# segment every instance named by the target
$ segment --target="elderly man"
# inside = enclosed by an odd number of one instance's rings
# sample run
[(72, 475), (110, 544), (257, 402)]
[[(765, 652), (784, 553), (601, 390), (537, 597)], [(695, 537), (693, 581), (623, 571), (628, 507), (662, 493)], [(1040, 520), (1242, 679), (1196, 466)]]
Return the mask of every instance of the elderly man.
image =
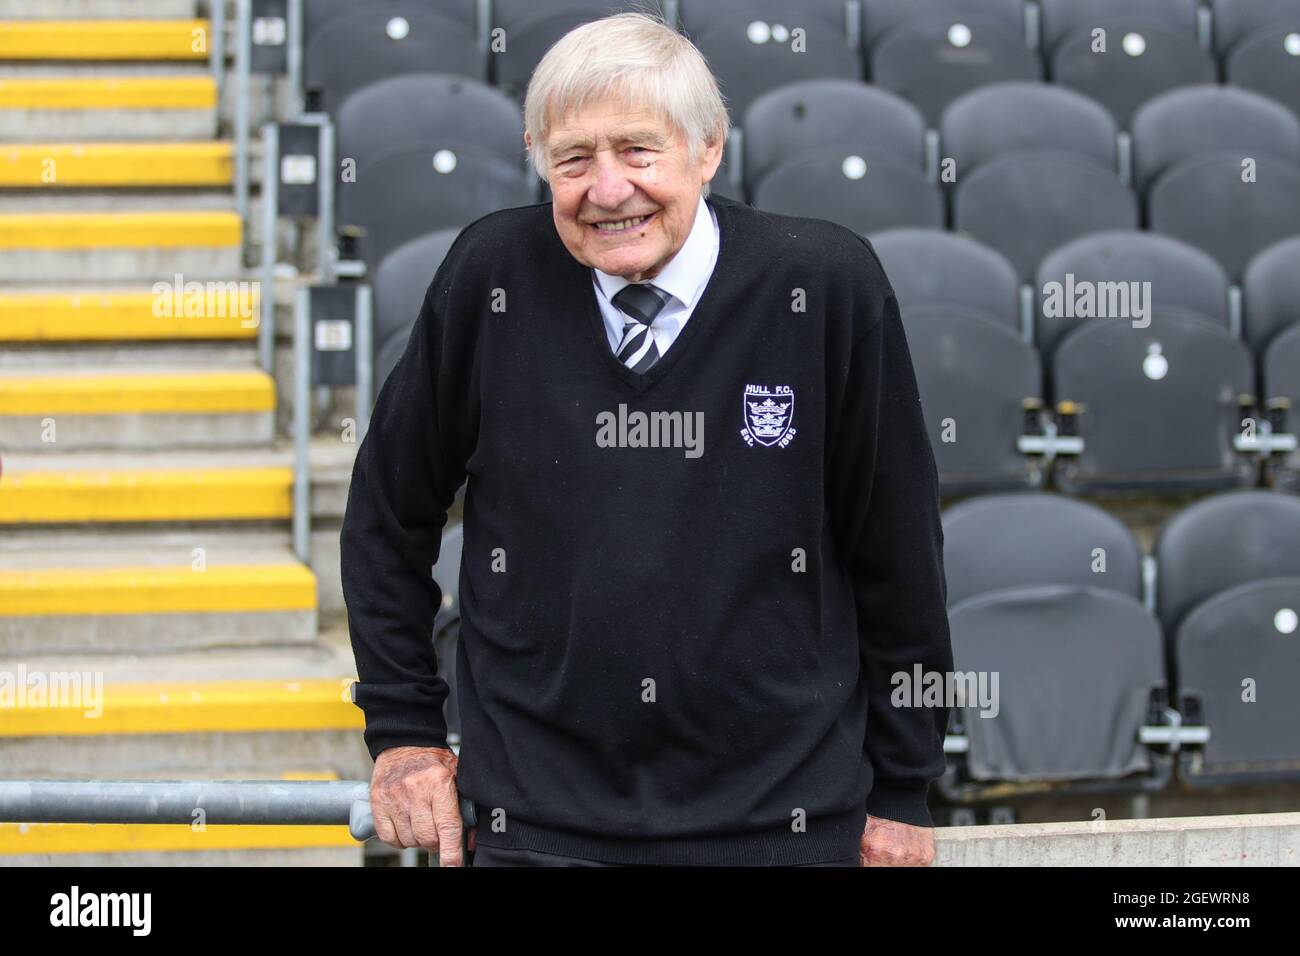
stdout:
[[(942, 769), (947, 708), (893, 706), (894, 675), (952, 671), (936, 472), (896, 300), (870, 244), (829, 221), (772, 215), (707, 194), (729, 129), (723, 98), (703, 58), (687, 39), (652, 19), (629, 13), (577, 27), (546, 53), (527, 89), (525, 144), (554, 201), (491, 213), (462, 230), (429, 287), (404, 355), (382, 390), (354, 470), (342, 535), (343, 581), (373, 770), (372, 803), (378, 836), (396, 846), (435, 849), (443, 866), (463, 864), (461, 801), (474, 865), (929, 865), (934, 853), (926, 790)], [(457, 675), (463, 745), (449, 750), (430, 627), (441, 594), (430, 573), (457, 488), (466, 480)]]

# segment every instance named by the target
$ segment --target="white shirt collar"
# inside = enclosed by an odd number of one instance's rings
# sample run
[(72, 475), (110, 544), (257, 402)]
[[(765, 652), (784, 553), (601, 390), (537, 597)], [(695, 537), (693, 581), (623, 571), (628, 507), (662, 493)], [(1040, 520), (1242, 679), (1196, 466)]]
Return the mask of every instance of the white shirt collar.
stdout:
[[(692, 229), (683, 245), (658, 275), (647, 281), (672, 295), (688, 309), (693, 308), (712, 271), (714, 254), (718, 239), (705, 198), (701, 195)], [(612, 301), (613, 296), (631, 283), (626, 278), (607, 274), (593, 267), (592, 271), (606, 298)]]

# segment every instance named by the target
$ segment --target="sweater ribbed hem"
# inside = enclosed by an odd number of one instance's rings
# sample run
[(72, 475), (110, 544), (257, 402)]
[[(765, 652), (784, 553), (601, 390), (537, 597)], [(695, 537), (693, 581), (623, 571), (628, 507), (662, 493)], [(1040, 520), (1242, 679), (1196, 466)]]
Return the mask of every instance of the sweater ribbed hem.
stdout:
[[(476, 833), (476, 844), (502, 849), (523, 849), (616, 864), (684, 865), (689, 866), (783, 866), (836, 861), (858, 855), (866, 818), (866, 806), (845, 813), (808, 819), (805, 832), (795, 832), (788, 825), (765, 831), (691, 838), (637, 839), (600, 837), (535, 825), (512, 819), (504, 832), (490, 832), (481, 826)], [(476, 818), (481, 821), (490, 819), (476, 803)]]

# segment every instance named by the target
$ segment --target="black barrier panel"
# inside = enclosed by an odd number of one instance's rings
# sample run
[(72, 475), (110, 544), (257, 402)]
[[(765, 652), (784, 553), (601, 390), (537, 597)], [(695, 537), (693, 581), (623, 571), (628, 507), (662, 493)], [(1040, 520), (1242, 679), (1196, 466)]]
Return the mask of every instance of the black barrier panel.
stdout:
[(252, 0), (251, 12), (250, 72), (257, 74), (285, 74), (287, 70), (288, 28), (287, 0)]
[(337, 387), (354, 385), (356, 381), (356, 285), (334, 285), (330, 286), (315, 286), (310, 289), (312, 365), (312, 384)]
[(277, 161), (278, 195), (277, 208), (279, 216), (315, 218), (319, 212), (319, 171), (318, 167), (320, 126), (308, 124), (283, 124), (278, 127), (279, 143), (279, 155)]

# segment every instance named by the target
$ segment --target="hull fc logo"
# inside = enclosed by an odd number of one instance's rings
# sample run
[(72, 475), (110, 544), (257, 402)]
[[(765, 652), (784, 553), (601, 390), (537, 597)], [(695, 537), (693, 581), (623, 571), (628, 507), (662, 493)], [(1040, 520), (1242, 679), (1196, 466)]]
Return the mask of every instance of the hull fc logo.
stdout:
[(792, 427), (794, 395), (790, 386), (772, 386), (746, 385), (743, 397), (743, 420), (746, 426), (739, 432), (748, 445), (778, 446), (786, 447), (796, 434), (796, 429)]

